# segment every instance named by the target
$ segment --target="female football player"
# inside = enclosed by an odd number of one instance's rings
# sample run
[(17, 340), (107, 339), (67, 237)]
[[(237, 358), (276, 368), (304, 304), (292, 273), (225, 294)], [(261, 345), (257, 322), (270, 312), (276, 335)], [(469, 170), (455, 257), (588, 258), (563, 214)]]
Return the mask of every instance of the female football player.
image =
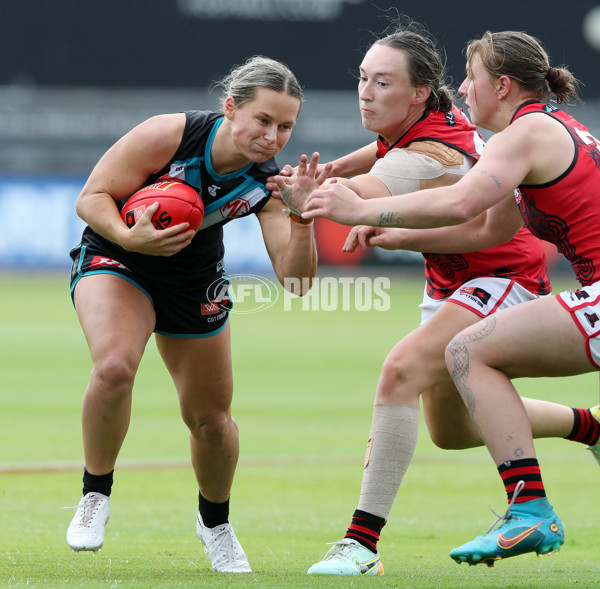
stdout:
[[(316, 251), (312, 223), (292, 214), (286, 217), (265, 186), (266, 178), (278, 172), (274, 158), (289, 140), (302, 104), (302, 91), (292, 72), (282, 63), (258, 55), (230, 72), (221, 83), (224, 93), (221, 112), (195, 111), (151, 117), (122, 137), (102, 157), (90, 175), (78, 199), (77, 212), (87, 224), (80, 245), (72, 251), (71, 295), (91, 353), (93, 367), (83, 403), (82, 420), (84, 456), (83, 495), (67, 532), (67, 542), (74, 551), (97, 550), (103, 545), (114, 467), (129, 425), (134, 381), (147, 342), (154, 332), (157, 347), (177, 389), (182, 417), (190, 432), (191, 460), (199, 488), (199, 512), (196, 531), (210, 557), (213, 569), (222, 572), (252, 572), (229, 521), (229, 498), (239, 453), (238, 427), (231, 414), (232, 388), (232, 365), (228, 319), (231, 302), (226, 293), (227, 278), (224, 272), (223, 225), (237, 217), (256, 214), (276, 276), (283, 284), (286, 277), (311, 279), (316, 271)], [(186, 222), (163, 230), (156, 230), (150, 220), (159, 203), (151, 206), (131, 229), (119, 217), (121, 203), (141, 187), (165, 179), (178, 179), (198, 190), (206, 209), (202, 225), (195, 235)]]
[(364, 200), (342, 183), (331, 183), (312, 193), (308, 200), (306, 218), (324, 216), (349, 225), (362, 224), (384, 227), (425, 228), (461, 224), (487, 211), (491, 228), (505, 221), (493, 212), (503, 205), (520, 211), (525, 225), (536, 235), (555, 244), (571, 264), (581, 287), (554, 296), (534, 299), (497, 314), (490, 315), (454, 336), (446, 349), (446, 360), (449, 372), (489, 450), (506, 489), (509, 505), (499, 527), (451, 551), (451, 557), (460, 562), (492, 564), (496, 560), (530, 552), (544, 554), (556, 550), (565, 542), (562, 524), (548, 501), (535, 452), (527, 410), (510, 379), (518, 377), (565, 376), (589, 372), (600, 368), (598, 325), (600, 314), (600, 205), (597, 197), (600, 180), (600, 143), (579, 121), (545, 101), (552, 95), (559, 104), (577, 95), (577, 81), (567, 68), (550, 66), (548, 55), (538, 40), (522, 32), (509, 31), (494, 33), (488, 32), (467, 47), (467, 76), (460, 88), (475, 124), (495, 132), (476, 165), (452, 185), (382, 199)]
[[(384, 362), (379, 379), (358, 506), (343, 539), (335, 543), (323, 560), (310, 567), (309, 573), (340, 575), (375, 575), (384, 571), (377, 546), (382, 528), (386, 522), (415, 449), (418, 432), (420, 397), (431, 437), (440, 447), (458, 449), (484, 444), (452, 382), (444, 358), (445, 347), (460, 330), (504, 308), (549, 294), (549, 285), (541, 242), (524, 228), (518, 209), (508, 200), (497, 205), (492, 214), (503, 220), (491, 226), (485, 213), (457, 229), (453, 228), (417, 230), (378, 228), (362, 226), (353, 228), (344, 247), (351, 252), (359, 244), (424, 251), (426, 282), (420, 326), (394, 346)], [(364, 199), (454, 184), (479, 160), (482, 144), (475, 127), (453, 106), (450, 91), (444, 86), (442, 61), (434, 45), (424, 31), (418, 32), (401, 26), (372, 45), (361, 62), (358, 89), (363, 126), (379, 134), (377, 143), (329, 164), (335, 174), (358, 170), (379, 158), (368, 173), (335, 182), (351, 187)], [(528, 415), (536, 437), (564, 437), (595, 446), (600, 433), (599, 423), (590, 409), (578, 409), (525, 398)], [(314, 185), (312, 172), (301, 165), (298, 179), (307, 189)], [(420, 199), (422, 210), (428, 210), (428, 200)], [(279, 180), (283, 195), (287, 194), (284, 181)], [(300, 192), (294, 198), (301, 203)]]

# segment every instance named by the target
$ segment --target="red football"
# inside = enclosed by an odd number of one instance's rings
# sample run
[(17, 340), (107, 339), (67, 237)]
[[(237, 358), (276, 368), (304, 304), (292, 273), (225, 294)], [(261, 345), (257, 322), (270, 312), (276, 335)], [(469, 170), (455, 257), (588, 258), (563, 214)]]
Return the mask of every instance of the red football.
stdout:
[(159, 207), (151, 220), (157, 229), (164, 229), (185, 222), (190, 223), (190, 229), (197, 231), (201, 225), (204, 215), (204, 208), (203, 203), (195, 189), (185, 184), (175, 181), (162, 181), (144, 187), (132, 195), (126, 202), (121, 211), (121, 216), (128, 227), (133, 227), (149, 205), (159, 201)]

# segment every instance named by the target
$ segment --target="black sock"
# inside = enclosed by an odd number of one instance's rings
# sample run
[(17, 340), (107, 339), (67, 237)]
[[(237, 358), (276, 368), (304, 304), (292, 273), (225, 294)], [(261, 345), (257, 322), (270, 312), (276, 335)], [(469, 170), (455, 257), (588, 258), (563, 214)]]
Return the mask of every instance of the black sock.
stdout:
[(345, 538), (353, 539), (374, 553), (377, 554), (377, 543), (379, 540), (381, 531), (386, 522), (385, 519), (357, 509), (354, 513), (351, 524), (346, 533)]
[(83, 481), (83, 495), (85, 496), (87, 493), (94, 492), (100, 493), (107, 496), (110, 496), (113, 482), (113, 476), (114, 470), (104, 475), (94, 475), (89, 473), (86, 468), (84, 468)]
[(205, 526), (209, 528), (213, 528), (217, 526), (228, 522), (229, 510), (229, 499), (223, 503), (215, 503), (210, 501), (203, 497), (199, 491), (199, 511)]

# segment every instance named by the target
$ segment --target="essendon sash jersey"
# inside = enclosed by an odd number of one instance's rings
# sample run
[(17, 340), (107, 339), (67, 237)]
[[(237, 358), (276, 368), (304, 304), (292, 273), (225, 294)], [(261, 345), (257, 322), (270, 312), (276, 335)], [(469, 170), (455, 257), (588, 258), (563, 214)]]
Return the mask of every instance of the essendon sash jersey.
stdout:
[(452, 111), (448, 113), (426, 110), (423, 116), (400, 138), (390, 147), (380, 135), (377, 140), (378, 149), (377, 156), (382, 158), (390, 149), (407, 147), (411, 143), (417, 141), (433, 141), (442, 143), (462, 153), (475, 159), (479, 158), (484, 145), (483, 141), (477, 131), (476, 126), (472, 125), (459, 109), (453, 106)]
[[(517, 234), (510, 242), (481, 251), (461, 254), (447, 254), (423, 253), (425, 260), (425, 273), (427, 284), (427, 294), (434, 299), (441, 299), (451, 294), (464, 283), (476, 277), (485, 276), (496, 276), (514, 279), (525, 288), (539, 295), (547, 294), (551, 291), (545, 265), (545, 255), (541, 242), (525, 228), (521, 228)], [(444, 113), (440, 111), (428, 111), (400, 138), (390, 147), (382, 137), (378, 138), (378, 157), (384, 157), (391, 149), (404, 148), (415, 142), (424, 141), (440, 142), (458, 151), (467, 157), (478, 160), (484, 144), (476, 129), (458, 108), (454, 107), (450, 113)]]
[(564, 112), (550, 105), (531, 101), (521, 106), (514, 115), (513, 120), (532, 113), (543, 113), (562, 123), (573, 139), (575, 151), (572, 163), (566, 171), (553, 181), (542, 185), (521, 185), (515, 195), (526, 225), (533, 234), (556, 245), (558, 250), (569, 260), (579, 282), (583, 285), (588, 285), (600, 280), (600, 211), (597, 204), (600, 194), (600, 141), (592, 136), (586, 127)]

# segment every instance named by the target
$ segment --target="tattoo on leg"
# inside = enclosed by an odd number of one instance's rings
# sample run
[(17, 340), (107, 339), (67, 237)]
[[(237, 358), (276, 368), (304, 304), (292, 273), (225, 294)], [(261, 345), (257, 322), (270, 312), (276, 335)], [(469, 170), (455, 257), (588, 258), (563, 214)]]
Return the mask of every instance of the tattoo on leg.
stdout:
[(515, 448), (513, 451), (516, 460), (522, 458), (523, 454), (523, 449), (519, 447), (520, 448)]
[(475, 406), (475, 398), (471, 389), (467, 384), (467, 380), (469, 375), (469, 356), (467, 345), (485, 338), (493, 332), (496, 324), (496, 318), (492, 315), (485, 319), (481, 328), (477, 332), (461, 335), (453, 339), (448, 348), (453, 360), (453, 368), (451, 372), (451, 376), (464, 402), (471, 417), (473, 417)]

